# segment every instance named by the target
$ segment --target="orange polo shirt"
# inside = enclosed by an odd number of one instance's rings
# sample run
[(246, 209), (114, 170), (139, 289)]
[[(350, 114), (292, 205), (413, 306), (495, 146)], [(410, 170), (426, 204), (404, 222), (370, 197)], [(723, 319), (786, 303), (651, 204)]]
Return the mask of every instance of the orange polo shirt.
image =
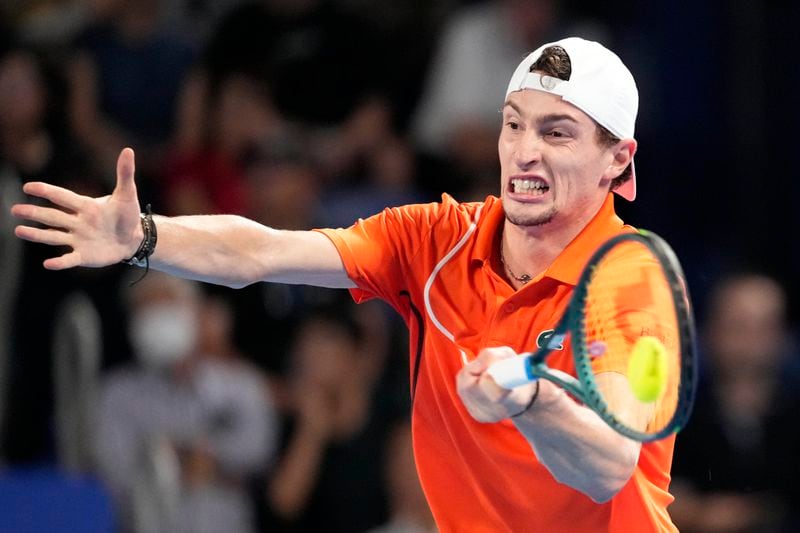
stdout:
[[(599, 505), (580, 492), (558, 482), (537, 459), (529, 444), (509, 420), (486, 425), (471, 418), (457, 393), (455, 376), (463, 366), (463, 358), (472, 359), (483, 347), (507, 345), (519, 352), (532, 350), (540, 334), (554, 328), (567, 305), (584, 263), (599, 245), (613, 235), (632, 230), (616, 216), (611, 193), (598, 213), (543, 274), (517, 291), (495, 270), (500, 230), (505, 216), (499, 199), (489, 196), (484, 203), (459, 203), (445, 194), (440, 203), (389, 208), (346, 229), (321, 230), (337, 247), (348, 274), (358, 287), (350, 291), (357, 302), (376, 297), (385, 300), (403, 316), (410, 332), (413, 442), (419, 477), (440, 531), (482, 532), (523, 531), (617, 532), (676, 531), (665, 508), (674, 499), (668, 492), (674, 437), (643, 445), (637, 468), (628, 483), (611, 501)], [(569, 347), (548, 357), (548, 365), (574, 375), (575, 371)]]

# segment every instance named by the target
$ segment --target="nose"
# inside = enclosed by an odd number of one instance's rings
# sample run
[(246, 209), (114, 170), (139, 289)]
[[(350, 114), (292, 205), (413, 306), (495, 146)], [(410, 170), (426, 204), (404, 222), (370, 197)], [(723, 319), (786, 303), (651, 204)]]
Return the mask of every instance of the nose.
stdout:
[(542, 140), (536, 132), (529, 130), (517, 140), (514, 152), (514, 161), (517, 167), (524, 170), (536, 165), (542, 160)]

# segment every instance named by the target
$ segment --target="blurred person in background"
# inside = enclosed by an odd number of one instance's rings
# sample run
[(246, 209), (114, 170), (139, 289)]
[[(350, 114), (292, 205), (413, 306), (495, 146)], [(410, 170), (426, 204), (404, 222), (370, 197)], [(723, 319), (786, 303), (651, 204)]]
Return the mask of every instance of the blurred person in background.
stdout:
[[(6, 430), (2, 431), (6, 458), (11, 462), (28, 463), (52, 460), (52, 386), (50, 369), (57, 309), (66, 295), (76, 290), (86, 290), (105, 319), (102, 325), (104, 346), (118, 354), (127, 354), (125, 343), (120, 340), (122, 309), (114, 294), (120, 272), (117, 268), (104, 272), (49, 275), (36, 267), (47, 255), (46, 247), (35, 243), (24, 243), (13, 253), (20, 253), (18, 280), (7, 304), (10, 321), (8, 344), (8, 396), (0, 401), (6, 402)], [(0, 54), (0, 178), (5, 182), (25, 183), (47, 176), (55, 183), (96, 195), (105, 193), (97, 175), (90, 171), (86, 156), (70, 133), (63, 113), (66, 84), (55, 64), (31, 48), (12, 41), (10, 47)], [(46, 299), (51, 305), (41, 305)]]
[(199, 45), (205, 44), (219, 21), (226, 13), (246, 0), (163, 0), (165, 24), (169, 25), (194, 44)]
[(84, 26), (91, 15), (90, 2), (86, 0), (6, 0), (0, 8), (0, 18), (4, 13), (12, 23), (21, 41), (62, 59), (62, 55), (76, 35)]
[(385, 324), (374, 318), (382, 316), (380, 304), (373, 304), (353, 315), (353, 303), (317, 309), (311, 311), (298, 327), (290, 350), (291, 364), (286, 377), (287, 395), (286, 438), (276, 465), (267, 483), (266, 493), (268, 530), (297, 531), (363, 532), (383, 522), (387, 516), (387, 505), (382, 468), (385, 437), (391, 422), (391, 403), (384, 389), (377, 387), (385, 359), (386, 341), (380, 338)]
[(244, 214), (247, 210), (247, 193), (244, 173), (248, 160), (263, 147), (275, 142), (286, 126), (272, 103), (268, 87), (258, 78), (243, 74), (231, 74), (221, 81), (216, 91), (208, 97), (197, 93), (201, 89), (195, 77), (188, 78), (183, 86), (180, 104), (178, 136), (170, 154), (166, 157), (162, 184), (167, 196), (167, 210), (173, 214), (210, 213), (227, 213)]
[(320, 201), (324, 195), (322, 174), (314, 160), (307, 157), (302, 140), (285, 137), (281, 140), (252, 154), (248, 161), (245, 170), (247, 215), (265, 225), (278, 225), (293, 230), (304, 229), (317, 223)]
[[(374, 49), (365, 43), (369, 33), (334, 2), (315, 0), (249, 0), (233, 7), (223, 15), (205, 43), (182, 92), (176, 139), (179, 150), (185, 151), (202, 144), (206, 115), (213, 107), (228, 80), (242, 78), (254, 82), (266, 94), (280, 117), (312, 129), (336, 126), (351, 114), (370, 90), (372, 77), (364, 57)], [(316, 91), (320, 87), (325, 87), (325, 91)]]
[(322, 196), (321, 223), (332, 227), (345, 226), (355, 219), (368, 217), (379, 212), (387, 206), (421, 201), (422, 197), (416, 186), (417, 179), (416, 156), (408, 141), (399, 134), (396, 127), (396, 118), (392, 107), (386, 99), (376, 97), (367, 100), (339, 125), (316, 137), (315, 150), (323, 176), (326, 194)]
[(325, 0), (250, 0), (232, 9), (223, 16), (208, 42), (201, 59), (202, 80), (211, 95), (220, 82), (232, 74), (246, 74), (269, 82), (274, 100), (281, 114), (291, 120), (314, 126), (330, 126), (341, 122), (354, 110), (379, 82), (380, 73), (370, 68), (370, 59), (380, 52), (373, 42), (374, 36), (369, 27), (364, 25), (338, 3)]
[(132, 144), (147, 148), (148, 156), (141, 161), (142, 170), (151, 178), (162, 161), (167, 143), (173, 132), (178, 94), (182, 83), (195, 58), (195, 50), (177, 34), (162, 24), (162, 0), (91, 0), (90, 4), (93, 16), (74, 44), (74, 54), (68, 65), (70, 86), (69, 117), (73, 132), (90, 151), (98, 168), (109, 168), (121, 147)]
[(389, 500), (390, 520), (384, 524), (370, 531), (370, 533), (432, 533), (438, 530), (419, 482), (413, 455), (411, 420), (397, 423), (392, 429), (389, 435), (384, 466), (386, 471), (386, 482)]
[[(388, 337), (403, 330), (399, 321), (387, 318), (385, 309), (375, 308), (351, 310), (351, 302), (336, 291), (308, 286), (259, 283), (231, 292), (230, 297), (235, 312), (235, 341), (244, 353), (267, 372), (280, 398), (286, 397), (286, 379), (291, 367), (291, 346), (295, 341), (297, 328), (304, 322), (306, 313), (321, 306), (342, 308), (344, 314), (355, 313), (368, 331), (373, 353), (379, 354), (387, 351)], [(298, 230), (319, 224), (330, 215), (322, 205), (324, 199), (330, 196), (342, 197), (341, 193), (326, 188), (322, 174), (314, 158), (308, 158), (301, 138), (290, 134), (279, 141), (261, 147), (247, 158), (244, 167), (244, 186), (247, 217), (266, 225)], [(372, 204), (366, 203), (358, 205), (348, 204), (351, 209), (368, 210)], [(394, 342), (402, 354), (404, 336)], [(404, 368), (403, 357), (398, 357), (400, 363)]]
[(262, 374), (240, 360), (231, 342), (231, 317), (229, 308), (219, 298), (204, 298), (197, 284), (159, 274), (145, 277), (130, 290), (130, 334), (137, 358), (136, 364), (113, 371), (104, 378), (99, 405), (96, 452), (99, 473), (115, 497), (124, 530), (139, 532), (246, 532), (255, 530), (254, 511), (246, 486), (248, 479), (266, 468), (274, 452), (277, 438), (274, 411)]
[[(329, 190), (340, 185), (347, 188), (365, 183), (372, 193), (398, 197), (411, 185), (414, 175), (402, 170), (411, 154), (407, 146), (399, 137), (392, 97), (397, 89), (386, 80), (402, 77), (406, 67), (394, 60), (395, 55), (387, 55), (381, 36), (356, 13), (337, 3), (317, 0), (261, 0), (246, 2), (233, 8), (220, 20), (182, 93), (177, 141), (179, 150), (202, 144), (201, 132), (208, 112), (231, 79), (246, 79), (257, 86), (270, 107), (270, 114), (254, 113), (239, 120), (252, 125), (261, 119), (262, 142), (268, 143), (285, 134), (280, 125), (301, 133), (305, 157), (317, 164)], [(371, 69), (372, 61), (381, 61), (393, 66), (385, 69)], [(369, 171), (378, 170), (375, 177), (363, 178), (365, 168)]]
[(775, 279), (759, 272), (746, 272), (722, 278), (712, 290), (705, 323), (703, 380), (698, 388), (699, 395), (691, 422), (679, 435), (676, 444), (673, 489), (677, 498), (669, 510), (683, 532), (774, 532), (795, 530), (798, 516), (798, 500), (797, 478), (800, 473), (800, 437), (795, 427), (800, 405), (800, 352), (787, 322), (787, 298), (785, 290)]
[(80, 154), (60, 112), (63, 105), (64, 82), (44, 58), (29, 48), (17, 46), (13, 47), (0, 55), (0, 159), (6, 168), (11, 168), (23, 182), (46, 175), (62, 183), (72, 174), (81, 175)]
[[(322, 186), (319, 171), (313, 161), (304, 156), (303, 145), (290, 135), (280, 141), (261, 147), (242, 161), (243, 196), (246, 216), (265, 224), (280, 224), (292, 229), (300, 229), (316, 224)], [(292, 341), (295, 329), (309, 308), (332, 300), (332, 291), (305, 286), (260, 283), (231, 292), (230, 298), (234, 311), (234, 339), (248, 359), (254, 361), (273, 378), (280, 389), (282, 382), (280, 378), (289, 370), (289, 346)]]

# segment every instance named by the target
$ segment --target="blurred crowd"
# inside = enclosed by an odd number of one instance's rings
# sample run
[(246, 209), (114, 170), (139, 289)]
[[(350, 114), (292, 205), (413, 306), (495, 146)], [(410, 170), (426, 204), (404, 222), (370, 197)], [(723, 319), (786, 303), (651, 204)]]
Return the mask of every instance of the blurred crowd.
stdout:
[[(717, 121), (728, 137), (709, 135), (728, 101), (710, 103), (720, 82), (716, 62), (729, 38), (724, 27), (742, 23), (744, 15), (716, 12), (718, 26), (691, 31), (712, 8), (702, 2), (687, 9), (662, 0), (645, 9), (624, 0), (614, 13), (568, 1), (546, 0), (216, 0), (9, 0), (0, 5), (0, 429), (0, 474), (41, 464), (97, 479), (107, 494), (113, 530), (136, 532), (365, 531), (416, 533), (435, 529), (415, 475), (410, 440), (406, 327), (381, 303), (354, 305), (346, 292), (260, 283), (237, 291), (174, 279), (125, 266), (96, 270), (46, 272), (40, 265), (54, 250), (14, 239), (7, 208), (21, 197), (21, 183), (42, 179), (95, 197), (111, 192), (117, 154), (126, 145), (136, 149), (139, 199), (164, 215), (235, 213), (283, 230), (344, 226), (393, 205), (437, 200), (444, 191), (465, 202), (497, 193), (499, 109), (509, 75), (522, 56), (543, 42), (570, 34), (601, 40), (620, 52), (635, 74), (642, 94), (637, 161), (641, 197), (634, 205), (618, 205), (624, 219), (664, 233), (684, 259), (702, 327), (702, 382), (695, 417), (677, 441), (674, 473), (674, 520), (685, 531), (782, 531), (797, 515), (800, 440), (790, 419), (800, 406), (800, 356), (793, 329), (795, 288), (785, 280), (796, 252), (772, 255), (746, 231), (766, 233), (772, 227), (755, 199), (741, 209), (742, 222), (716, 217), (754, 191), (749, 179), (720, 188), (718, 179), (735, 165), (757, 165), (745, 155), (724, 157), (756, 125)], [(781, 2), (769, 12), (749, 13), (780, 29)], [(673, 43), (663, 21), (679, 19), (688, 29)], [(699, 206), (707, 192), (719, 192), (719, 207)], [(759, 94), (749, 92), (742, 112), (757, 110)], [(783, 225), (797, 222), (779, 209)], [(774, 172), (776, 187), (790, 179)]]

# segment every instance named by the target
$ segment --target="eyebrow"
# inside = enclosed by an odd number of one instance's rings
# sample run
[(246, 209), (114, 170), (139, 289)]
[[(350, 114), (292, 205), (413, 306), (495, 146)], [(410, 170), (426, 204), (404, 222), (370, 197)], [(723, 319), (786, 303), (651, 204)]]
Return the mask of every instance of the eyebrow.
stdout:
[(513, 108), (517, 113), (521, 115), (522, 113), (521, 109), (513, 102), (507, 100), (501, 109), (501, 113), (505, 107), (508, 106)]
[[(538, 118), (536, 122), (543, 123), (550, 123), (562, 121), (566, 121), (578, 124), (578, 120), (572, 115), (564, 113), (551, 113)], [(507, 101), (502, 108), (508, 106), (515, 110), (518, 114), (523, 115), (524, 114), (518, 105), (511, 101)]]
[(572, 122), (577, 124), (578, 120), (574, 116), (567, 114), (549, 114), (540, 118), (540, 123), (548, 123), (564, 121)]

